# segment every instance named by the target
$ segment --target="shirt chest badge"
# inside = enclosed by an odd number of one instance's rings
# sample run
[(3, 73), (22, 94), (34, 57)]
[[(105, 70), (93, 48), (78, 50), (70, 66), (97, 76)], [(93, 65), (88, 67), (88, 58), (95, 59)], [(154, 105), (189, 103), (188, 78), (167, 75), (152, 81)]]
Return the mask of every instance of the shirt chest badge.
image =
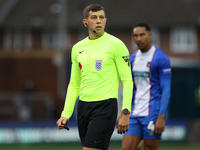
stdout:
[(151, 66), (151, 62), (147, 62), (147, 67), (150, 68)]
[(103, 61), (101, 60), (95, 60), (95, 68), (98, 72), (99, 71), (102, 69), (102, 65)]

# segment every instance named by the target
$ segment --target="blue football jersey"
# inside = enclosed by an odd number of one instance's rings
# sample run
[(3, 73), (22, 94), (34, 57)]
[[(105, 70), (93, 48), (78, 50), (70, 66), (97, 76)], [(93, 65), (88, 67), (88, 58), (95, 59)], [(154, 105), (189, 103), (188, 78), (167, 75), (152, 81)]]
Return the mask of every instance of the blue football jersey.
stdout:
[(147, 116), (150, 114), (163, 114), (165, 115), (168, 105), (170, 97), (171, 75), (171, 70), (170, 61), (167, 55), (162, 51), (158, 48), (154, 46), (152, 46), (150, 50), (144, 53), (143, 53), (139, 50), (138, 50), (131, 55), (130, 60), (132, 72), (133, 82), (134, 80), (134, 86), (132, 102), (132, 107), (131, 116)]

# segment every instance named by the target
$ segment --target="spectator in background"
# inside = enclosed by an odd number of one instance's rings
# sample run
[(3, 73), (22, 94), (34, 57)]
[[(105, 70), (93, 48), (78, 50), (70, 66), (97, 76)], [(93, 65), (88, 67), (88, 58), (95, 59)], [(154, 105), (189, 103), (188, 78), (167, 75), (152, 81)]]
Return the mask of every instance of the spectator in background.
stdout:
[(133, 79), (134, 83), (134, 88), (133, 92), (132, 105), (130, 117), (129, 130), (123, 137), (122, 144), (122, 150), (135, 150), (140, 141), (143, 140), (145, 150), (157, 150), (159, 146), (161, 135), (165, 128), (165, 116), (169, 101), (170, 97), (171, 73), (170, 61), (167, 55), (158, 48), (151, 44), (151, 33), (150, 28), (147, 24), (141, 23), (133, 27), (133, 38), (139, 49), (131, 55), (130, 59)]
[(33, 81), (29, 79), (27, 79), (24, 83), (23, 92), (23, 96), (17, 97), (16, 104), (17, 107), (19, 120), (23, 121), (27, 121), (33, 119), (31, 118), (32, 116), (32, 110), (31, 106), (33, 99), (33, 97), (35, 93), (35, 86)]
[(33, 81), (29, 79), (25, 81), (24, 85), (24, 89), (23, 89), (25, 94), (31, 94), (35, 93), (35, 86)]

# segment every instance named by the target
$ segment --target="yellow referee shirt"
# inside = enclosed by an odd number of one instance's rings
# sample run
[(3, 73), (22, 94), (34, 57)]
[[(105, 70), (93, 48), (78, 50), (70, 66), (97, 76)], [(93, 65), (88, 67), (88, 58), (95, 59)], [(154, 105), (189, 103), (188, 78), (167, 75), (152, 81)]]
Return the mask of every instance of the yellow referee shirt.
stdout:
[(123, 84), (123, 102), (122, 109), (125, 108), (131, 109), (132, 93), (133, 88), (133, 84), (130, 66), (129, 56), (129, 52), (125, 45), (122, 41), (115, 37), (105, 32), (100, 38), (92, 40), (88, 37), (79, 42), (73, 46), (72, 51), (71, 60), (72, 58), (72, 65), (70, 83), (69, 83), (66, 96), (64, 110), (60, 116), (70, 118), (73, 112), (76, 101), (79, 95), (79, 99), (86, 102), (102, 101), (111, 98), (118, 98), (119, 76)]

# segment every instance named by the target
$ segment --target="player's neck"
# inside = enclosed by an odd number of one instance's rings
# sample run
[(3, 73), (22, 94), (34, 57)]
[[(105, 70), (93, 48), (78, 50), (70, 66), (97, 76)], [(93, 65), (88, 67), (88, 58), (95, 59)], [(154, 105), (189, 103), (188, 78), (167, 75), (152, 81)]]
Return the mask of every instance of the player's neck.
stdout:
[(149, 45), (143, 49), (140, 49), (142, 53), (144, 53), (150, 50), (152, 46), (151, 44)]

